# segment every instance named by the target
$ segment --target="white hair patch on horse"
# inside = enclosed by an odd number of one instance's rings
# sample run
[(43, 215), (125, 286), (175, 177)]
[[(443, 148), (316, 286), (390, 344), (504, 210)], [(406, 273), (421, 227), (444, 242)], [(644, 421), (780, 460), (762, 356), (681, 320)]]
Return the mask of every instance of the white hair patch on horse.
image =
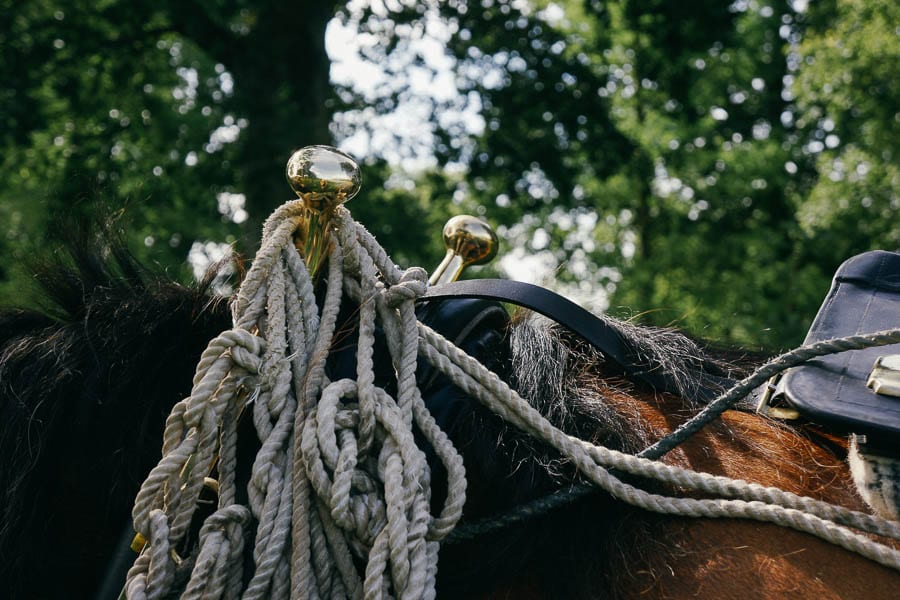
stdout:
[(856, 436), (853, 435), (848, 460), (854, 482), (861, 496), (872, 509), (881, 517), (894, 520), (900, 520), (900, 459), (866, 452), (860, 449)]

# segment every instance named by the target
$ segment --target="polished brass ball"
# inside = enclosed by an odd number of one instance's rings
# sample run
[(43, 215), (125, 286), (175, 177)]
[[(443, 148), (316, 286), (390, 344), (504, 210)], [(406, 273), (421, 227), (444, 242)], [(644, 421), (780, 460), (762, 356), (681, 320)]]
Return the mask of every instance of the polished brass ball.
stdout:
[(448, 220), (443, 229), (443, 238), (446, 248), (460, 257), (465, 265), (480, 265), (488, 262), (496, 256), (499, 246), (498, 237), (491, 227), (485, 222), (473, 216), (465, 215), (459, 215)]
[(333, 147), (321, 145), (316, 145), (303, 148), (293, 153), (288, 161), (286, 169), (286, 177), (292, 189), (306, 204), (311, 209), (319, 211), (334, 207), (345, 202), (357, 194), (360, 188), (361, 180), (359, 167), (351, 156)]

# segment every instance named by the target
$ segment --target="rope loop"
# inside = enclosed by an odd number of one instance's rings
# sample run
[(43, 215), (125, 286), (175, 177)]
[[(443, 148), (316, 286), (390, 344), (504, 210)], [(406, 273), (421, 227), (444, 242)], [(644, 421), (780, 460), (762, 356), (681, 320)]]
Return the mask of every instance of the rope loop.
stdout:
[[(131, 598), (172, 592), (176, 577), (156, 574), (189, 570), (183, 593), (184, 598), (299, 598), (364, 597), (433, 598), (438, 542), (461, 518), (465, 481), (462, 459), (428, 413), (415, 382), (417, 335), (414, 302), (426, 291), (427, 275), (422, 268), (398, 269), (370, 234), (339, 207), (332, 218), (333, 233), (323, 297), (317, 297), (308, 270), (294, 248), (293, 238), (303, 220), (302, 203), (289, 201), (266, 220), (261, 247), (232, 303), (234, 327), (213, 339), (200, 358), (190, 396), (176, 404), (166, 424), (162, 458), (141, 487), (133, 512), (136, 528), (149, 541), (129, 575), (127, 591)], [(337, 317), (345, 296), (358, 305), (357, 378), (329, 381), (324, 365), (337, 336)], [(186, 536), (204, 480), (215, 466), (219, 474), (219, 507), (201, 527), (198, 546), (178, 566), (170, 548)], [(247, 506), (236, 505), (237, 418), (252, 419), (258, 447), (247, 482)], [(448, 501), (439, 516), (431, 515), (431, 474), (427, 461), (412, 432), (416, 425), (444, 463), (448, 478)], [(397, 375), (392, 394), (374, 383), (375, 325), (382, 327)], [(243, 528), (254, 523), (253, 570), (243, 591)], [(238, 392), (252, 389), (252, 397)], [(356, 564), (367, 565), (359, 574)]]
[(398, 308), (402, 303), (414, 301), (423, 295), (427, 288), (427, 281), (428, 277), (426, 271), (420, 267), (411, 267), (403, 272), (400, 281), (386, 289), (382, 292), (388, 306), (392, 308)]

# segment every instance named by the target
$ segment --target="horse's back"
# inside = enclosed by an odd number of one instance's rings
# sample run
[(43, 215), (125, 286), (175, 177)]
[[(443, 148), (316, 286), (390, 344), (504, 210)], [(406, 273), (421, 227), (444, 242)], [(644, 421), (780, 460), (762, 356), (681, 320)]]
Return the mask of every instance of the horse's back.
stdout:
[(664, 568), (647, 571), (635, 571), (634, 586), (635, 597), (676, 599), (695, 598), (722, 600), (768, 600), (782, 598), (895, 600), (900, 586), (900, 575), (892, 570), (805, 534), (770, 524), (744, 521), (691, 521), (672, 522), (671, 527), (679, 533), (679, 544), (670, 550)]
[[(706, 598), (720, 600), (768, 600), (774, 598), (846, 599), (855, 598), (895, 600), (900, 589), (900, 573), (810, 535), (773, 524), (746, 520), (674, 519), (667, 527), (670, 545), (661, 564), (650, 570), (636, 570), (633, 592), (647, 598)], [(674, 452), (668, 461), (701, 471), (775, 487), (856, 510), (867, 510), (855, 489), (845, 460), (843, 440), (778, 424), (758, 415), (734, 411), (724, 414), (721, 426), (701, 433)]]

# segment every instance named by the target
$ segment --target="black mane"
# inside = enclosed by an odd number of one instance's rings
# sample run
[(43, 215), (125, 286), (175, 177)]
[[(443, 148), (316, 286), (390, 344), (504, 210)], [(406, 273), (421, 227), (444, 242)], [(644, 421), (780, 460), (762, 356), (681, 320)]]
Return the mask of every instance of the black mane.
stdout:
[(117, 538), (127, 525), (134, 496), (147, 471), (158, 461), (164, 422), (172, 404), (188, 392), (197, 358), (210, 338), (231, 324), (226, 305), (214, 301), (205, 284), (193, 289), (169, 282), (139, 265), (118, 241), (83, 235), (38, 269), (36, 280), (44, 292), (43, 310), (9, 309), (0, 313), (0, 583), (9, 597), (26, 597), (38, 589), (42, 597), (86, 597), (98, 583), (96, 573), (84, 572), (85, 566), (102, 564), (112, 551), (108, 540)]
[[(0, 311), (0, 511), (0, 584), (13, 597), (29, 595), (27, 590), (40, 590), (43, 597), (86, 597), (95, 591), (116, 542), (128, 525), (131, 505), (144, 475), (158, 462), (164, 421), (173, 403), (189, 393), (194, 367), (208, 340), (232, 325), (226, 302), (204, 284), (188, 289), (140, 266), (118, 242), (83, 235), (61, 256), (39, 270), (37, 280), (45, 294), (44, 309)], [(448, 543), (442, 548), (438, 576), (439, 596), (448, 598), (469, 597), (531, 574), (544, 598), (571, 598), (604, 588), (614, 597), (615, 571), (629, 566), (619, 540), (642, 536), (663, 544), (654, 520), (599, 493), (518, 526), (468, 542)], [(544, 320), (523, 317), (512, 324), (501, 374), (558, 427), (571, 434), (623, 451), (636, 452), (651, 442), (603, 399), (610, 390), (635, 386), (589, 346)], [(469, 524), (571, 484), (578, 474), (552, 450), (513, 429), (471, 399), (448, 433), (465, 458), (469, 488), (464, 520)], [(617, 321), (612, 323), (645, 360), (676, 375), (688, 399), (707, 376), (729, 377), (730, 363), (706, 353), (700, 344), (674, 332), (641, 328)], [(654, 555), (653, 545), (627, 551)]]

